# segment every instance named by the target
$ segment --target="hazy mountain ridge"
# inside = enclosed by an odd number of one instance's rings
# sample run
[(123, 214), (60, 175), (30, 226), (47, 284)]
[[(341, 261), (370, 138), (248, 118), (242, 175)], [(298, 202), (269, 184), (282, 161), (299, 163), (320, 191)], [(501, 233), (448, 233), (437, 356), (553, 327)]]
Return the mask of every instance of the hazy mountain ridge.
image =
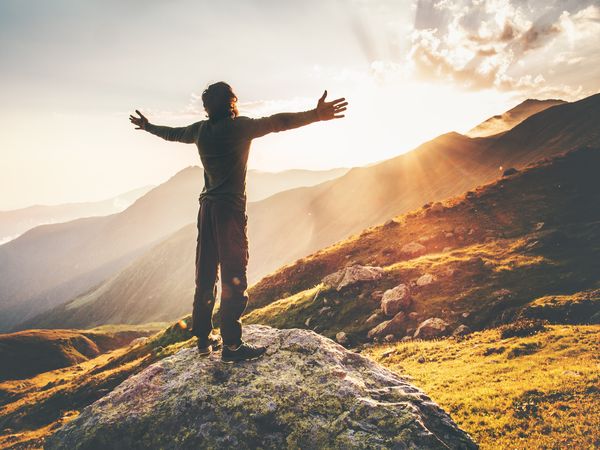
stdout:
[[(190, 166), (138, 199), (128, 208), (120, 213), (102, 217), (79, 219), (64, 223), (40, 226), (27, 232), (15, 240), (0, 246), (0, 329), (8, 329), (32, 316), (85, 292), (112, 276), (150, 248), (183, 226), (195, 220), (198, 206), (197, 200), (203, 184), (203, 172), (199, 166)], [(325, 171), (313, 171), (303, 170), (273, 173), (249, 171), (248, 180), (249, 195), (268, 195), (276, 190), (303, 183), (308, 184), (343, 173), (348, 169), (333, 169)]]
[(128, 207), (138, 198), (156, 186), (148, 185), (102, 201), (69, 203), (54, 205), (35, 205), (23, 208), (12, 210), (0, 211), (0, 245), (16, 238), (28, 230), (41, 225), (61, 223), (85, 217), (104, 216), (120, 212)]
[(565, 103), (563, 100), (551, 99), (546, 100), (528, 99), (502, 114), (491, 117), (468, 131), (466, 135), (473, 138), (480, 137), (487, 137), (504, 132), (514, 127), (529, 117), (550, 107)]

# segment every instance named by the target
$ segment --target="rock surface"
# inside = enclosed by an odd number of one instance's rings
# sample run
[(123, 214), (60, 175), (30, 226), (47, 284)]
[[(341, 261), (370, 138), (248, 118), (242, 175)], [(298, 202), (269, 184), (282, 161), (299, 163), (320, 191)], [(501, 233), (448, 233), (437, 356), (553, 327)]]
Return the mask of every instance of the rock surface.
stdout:
[(477, 447), (468, 435), (459, 429), (449, 416), (423, 393), (402, 378), (363, 356), (348, 351), (332, 341), (308, 330), (277, 330), (266, 326), (250, 325), (245, 328), (245, 340), (269, 346), (268, 354), (255, 361), (230, 365), (221, 363), (216, 354), (202, 359), (194, 348), (186, 348), (132, 376), (103, 398), (84, 409), (78, 417), (65, 425), (47, 440), (47, 449), (143, 449), (152, 448), (181, 449), (185, 448), (244, 449), (256, 448), (275, 449), (295, 448), (310, 449), (328, 448), (337, 449), (367, 448), (422, 449), (473, 449)]
[(334, 288), (339, 291), (346, 287), (359, 282), (378, 280), (382, 278), (384, 273), (384, 269), (380, 267), (370, 266), (353, 265), (344, 268), (323, 278), (322, 283), (328, 288)]
[(392, 317), (399, 312), (405, 310), (410, 307), (412, 300), (409, 289), (405, 284), (401, 284), (393, 288), (385, 291), (381, 299), (381, 308), (386, 316)]
[(406, 244), (401, 248), (401, 252), (413, 256), (421, 255), (425, 253), (426, 253), (426, 248), (424, 245), (420, 244), (417, 242), (413, 242)]
[(390, 334), (394, 335), (398, 334), (403, 331), (404, 321), (405, 323), (406, 316), (404, 312), (399, 312), (391, 319), (383, 322), (378, 325), (372, 329), (368, 333), (368, 339), (379, 338), (383, 338)]
[(426, 320), (421, 323), (415, 332), (414, 337), (417, 338), (424, 339), (442, 336), (447, 334), (448, 330), (449, 324), (442, 319), (434, 317)]

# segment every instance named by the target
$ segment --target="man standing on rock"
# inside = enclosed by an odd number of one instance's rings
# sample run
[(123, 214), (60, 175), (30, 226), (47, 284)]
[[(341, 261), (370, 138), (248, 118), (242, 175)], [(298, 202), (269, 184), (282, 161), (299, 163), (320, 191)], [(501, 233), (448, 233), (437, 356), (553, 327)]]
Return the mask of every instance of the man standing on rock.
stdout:
[[(172, 127), (153, 125), (137, 110), (138, 117), (131, 115), (130, 120), (138, 129), (145, 130), (166, 140), (196, 144), (204, 170), (204, 187), (200, 195), (197, 228), (195, 291), (192, 320), (192, 332), (198, 339), (197, 345), (200, 355), (207, 356), (223, 344), (222, 361), (233, 362), (259, 358), (267, 348), (249, 345), (242, 340), (242, 328), (241, 317), (247, 305), (247, 277), (248, 249), (246, 203), (246, 182), (247, 160), (252, 139), (271, 133), (297, 128), (314, 122), (342, 118), (348, 104), (343, 97), (330, 102), (325, 101), (327, 90), (320, 98), (315, 109), (303, 112), (275, 114), (271, 116), (255, 119), (238, 115), (237, 98), (230, 85), (224, 82), (219, 82), (209, 86), (202, 94), (202, 99), (208, 118), (185, 127)], [(216, 294), (217, 270), (220, 263), (221, 273), (221, 295), (220, 314), (222, 339), (213, 334), (212, 316)]]

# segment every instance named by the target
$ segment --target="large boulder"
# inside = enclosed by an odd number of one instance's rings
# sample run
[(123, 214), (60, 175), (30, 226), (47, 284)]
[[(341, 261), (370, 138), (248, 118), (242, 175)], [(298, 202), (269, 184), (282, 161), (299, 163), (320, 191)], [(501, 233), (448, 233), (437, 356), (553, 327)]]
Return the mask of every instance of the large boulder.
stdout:
[(384, 269), (380, 267), (370, 266), (353, 265), (344, 268), (323, 278), (322, 282), (326, 288), (333, 288), (339, 291), (348, 286), (361, 282), (378, 280), (382, 278), (384, 273)]
[(442, 319), (434, 317), (428, 319), (424, 321), (420, 324), (415, 332), (414, 337), (417, 338), (424, 339), (438, 337), (448, 334), (449, 330), (449, 324)]
[(385, 291), (381, 299), (381, 308), (386, 316), (392, 317), (401, 311), (408, 309), (412, 303), (412, 299), (409, 288), (405, 284), (401, 284), (393, 288)]
[(180, 449), (210, 448), (219, 449), (282, 449), (287, 448), (320, 449), (388, 448), (401, 449), (476, 449), (476, 445), (466, 433), (460, 430), (448, 415), (420, 390), (407, 382), (404, 378), (316, 333), (306, 330), (277, 330), (266, 326), (252, 325), (245, 328), (245, 337), (248, 341), (269, 346), (267, 354), (258, 360), (232, 365), (222, 364), (217, 355), (201, 358), (195, 348), (186, 348), (132, 376), (103, 398), (85, 408), (79, 416), (59, 429), (46, 443), (47, 449), (140, 449), (157, 448)]
[(372, 329), (368, 333), (368, 339), (381, 339), (390, 334), (397, 335), (403, 331), (404, 324), (406, 317), (404, 312), (399, 312), (391, 319), (383, 322), (378, 325)]

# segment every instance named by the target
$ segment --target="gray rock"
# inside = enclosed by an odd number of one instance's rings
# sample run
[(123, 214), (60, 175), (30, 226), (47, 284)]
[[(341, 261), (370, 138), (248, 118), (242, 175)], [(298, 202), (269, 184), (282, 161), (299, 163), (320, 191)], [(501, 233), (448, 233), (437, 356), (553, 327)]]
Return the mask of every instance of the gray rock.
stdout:
[(380, 267), (370, 266), (353, 265), (344, 268), (323, 278), (322, 281), (326, 288), (333, 288), (339, 291), (346, 287), (360, 282), (378, 280), (382, 278), (384, 273), (384, 269)]
[(407, 254), (411, 256), (416, 256), (424, 254), (426, 251), (426, 247), (423, 245), (417, 242), (412, 242), (402, 246), (401, 251), (402, 253)]
[(379, 312), (376, 312), (367, 318), (366, 323), (370, 325), (376, 322), (380, 319), (381, 315)]
[(381, 299), (381, 308), (385, 315), (389, 317), (392, 317), (401, 311), (405, 310), (410, 307), (412, 300), (408, 286), (401, 284), (393, 288), (385, 291)]
[(381, 339), (389, 334), (400, 334), (402, 330), (404, 321), (405, 321), (406, 317), (403, 312), (399, 312), (391, 319), (383, 322), (378, 325), (372, 329), (368, 333), (368, 338), (372, 339), (375, 338)]
[(424, 339), (443, 336), (447, 334), (448, 330), (449, 324), (443, 320), (439, 318), (434, 317), (424, 321), (420, 324), (415, 332), (414, 337), (417, 338)]
[(338, 332), (336, 335), (336, 341), (341, 344), (343, 345), (348, 343), (348, 339), (346, 333), (342, 331), (343, 332)]
[(158, 448), (181, 449), (208, 448), (220, 449), (233, 448), (241, 450), (258, 448), (273, 449), (295, 448), (312, 449), (326, 448), (339, 449), (393, 448), (398, 449), (476, 449), (477, 445), (438, 405), (404, 378), (384, 368), (368, 358), (346, 350), (329, 339), (307, 330), (277, 330), (266, 326), (250, 325), (245, 328), (244, 338), (250, 342), (269, 346), (268, 354), (255, 361), (229, 365), (222, 364), (217, 354), (200, 358), (195, 348), (186, 348), (129, 378), (107, 395), (84, 409), (78, 417), (66, 424), (47, 440), (46, 449), (139, 449)]
[(436, 278), (432, 275), (427, 273), (419, 277), (416, 282), (417, 286), (425, 286), (430, 284), (434, 282)]

